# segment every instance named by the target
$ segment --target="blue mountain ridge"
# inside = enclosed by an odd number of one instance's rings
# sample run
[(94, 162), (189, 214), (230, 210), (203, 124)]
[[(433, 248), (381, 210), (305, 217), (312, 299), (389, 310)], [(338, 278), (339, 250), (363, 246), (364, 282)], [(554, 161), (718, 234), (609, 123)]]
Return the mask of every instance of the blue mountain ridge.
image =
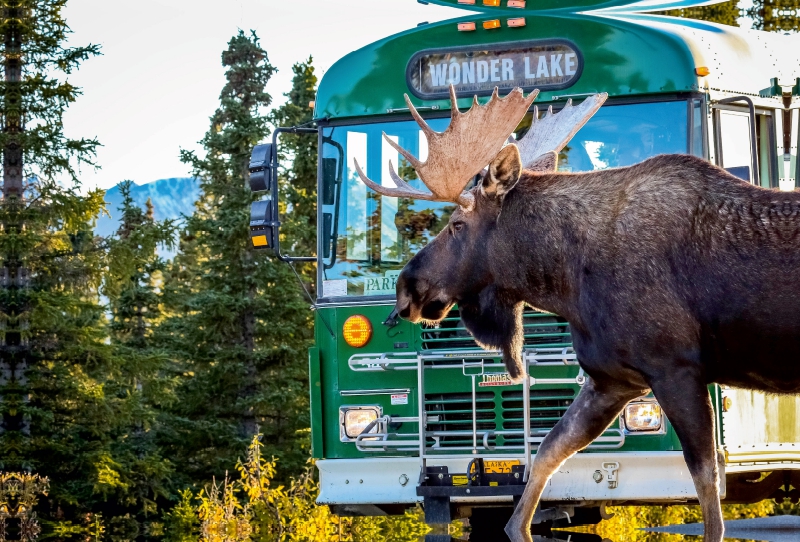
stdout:
[[(154, 216), (156, 220), (173, 219), (180, 219), (182, 215), (191, 215), (194, 210), (194, 204), (200, 195), (199, 179), (193, 178), (166, 178), (143, 184), (133, 184), (130, 189), (135, 203), (144, 210), (148, 197), (154, 206)], [(98, 221), (94, 230), (96, 235), (103, 236), (109, 236), (115, 233), (119, 226), (120, 213), (119, 208), (122, 204), (122, 196), (118, 185), (106, 191), (105, 198), (107, 211), (111, 216), (102, 216)]]

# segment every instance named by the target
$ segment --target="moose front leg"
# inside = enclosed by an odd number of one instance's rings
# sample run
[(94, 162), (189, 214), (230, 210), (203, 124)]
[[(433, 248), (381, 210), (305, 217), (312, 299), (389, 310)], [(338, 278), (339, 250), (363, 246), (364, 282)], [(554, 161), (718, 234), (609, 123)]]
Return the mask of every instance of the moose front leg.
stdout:
[(536, 507), (548, 480), (569, 457), (587, 446), (605, 430), (619, 414), (625, 404), (646, 392), (640, 388), (626, 386), (615, 383), (605, 385), (588, 378), (579, 394), (553, 429), (543, 440), (535, 456), (524, 493), (505, 529), (507, 534), (512, 542), (531, 542), (530, 527)]
[(653, 392), (681, 442), (683, 454), (694, 483), (703, 515), (705, 542), (719, 542), (723, 540), (724, 526), (719, 493), (719, 479), (717, 453), (715, 445), (715, 424), (714, 413), (707, 387), (703, 379), (691, 368), (680, 368), (670, 369), (669, 374), (651, 382)]

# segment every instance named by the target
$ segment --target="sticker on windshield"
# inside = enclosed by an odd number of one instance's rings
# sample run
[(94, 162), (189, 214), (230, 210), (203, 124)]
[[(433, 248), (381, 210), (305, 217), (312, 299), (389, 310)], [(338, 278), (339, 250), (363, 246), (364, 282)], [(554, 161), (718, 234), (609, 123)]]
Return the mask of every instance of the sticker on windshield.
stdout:
[(396, 285), (397, 279), (401, 271), (399, 270), (393, 270), (389, 271), (386, 271), (384, 277), (368, 277), (364, 278), (364, 295), (395, 295), (396, 291)]
[(340, 279), (338, 280), (327, 280), (323, 281), (323, 297), (342, 297), (347, 295), (347, 279)]

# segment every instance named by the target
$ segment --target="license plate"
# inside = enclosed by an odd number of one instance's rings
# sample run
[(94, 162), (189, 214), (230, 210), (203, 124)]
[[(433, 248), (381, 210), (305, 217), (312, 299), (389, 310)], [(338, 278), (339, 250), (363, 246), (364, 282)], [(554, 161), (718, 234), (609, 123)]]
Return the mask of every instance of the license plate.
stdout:
[(484, 460), (484, 473), (489, 474), (512, 474), (512, 467), (520, 464), (520, 460)]

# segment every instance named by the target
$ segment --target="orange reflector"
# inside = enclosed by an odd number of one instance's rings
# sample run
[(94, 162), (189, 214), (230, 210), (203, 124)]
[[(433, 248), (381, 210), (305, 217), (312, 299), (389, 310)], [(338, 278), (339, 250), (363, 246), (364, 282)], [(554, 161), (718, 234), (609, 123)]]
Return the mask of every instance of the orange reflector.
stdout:
[(458, 30), (461, 31), (472, 31), (476, 30), (476, 26), (475, 22), (461, 22), (463, 23), (458, 23)]
[(526, 6), (526, 1), (524, 0), (508, 0), (508, 7), (517, 8), (525, 8)]
[(695, 69), (695, 73), (699, 76), (706, 76), (710, 74), (710, 70), (708, 67), (702, 66), (703, 67), (698, 67)]
[(507, 25), (510, 27), (524, 27), (526, 24), (526, 19), (523, 17), (519, 17), (517, 18), (509, 18), (507, 21)]
[(488, 6), (493, 6), (495, 7), (500, 5), (500, 0), (483, 0), (483, 5)]
[(253, 246), (267, 246), (267, 238), (264, 234), (260, 236), (256, 236), (252, 237), (252, 240)]
[(495, 29), (500, 28), (500, 20), (498, 19), (494, 19), (492, 20), (488, 20), (483, 22), (483, 28), (486, 29)]
[(343, 326), (343, 336), (346, 343), (350, 346), (356, 348), (362, 347), (368, 343), (372, 335), (372, 327), (370, 322), (364, 315), (353, 315), (346, 319)]

